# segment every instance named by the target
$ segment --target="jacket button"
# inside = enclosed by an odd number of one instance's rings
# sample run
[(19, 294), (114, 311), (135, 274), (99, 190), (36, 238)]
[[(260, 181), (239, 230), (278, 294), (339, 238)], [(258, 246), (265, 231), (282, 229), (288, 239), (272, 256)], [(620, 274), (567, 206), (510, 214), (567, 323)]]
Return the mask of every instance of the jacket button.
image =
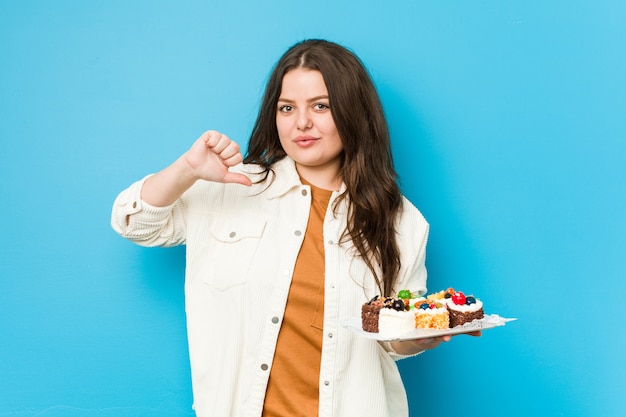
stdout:
[(236, 232), (230, 232), (229, 236), (230, 238), (234, 238), (236, 236)]
[(261, 367), (262, 370), (265, 371), (269, 368), (267, 364), (262, 364)]
[(308, 193), (306, 189), (303, 189), (301, 192), (302, 196), (307, 196)]
[(279, 318), (275, 316), (276, 317), (272, 317), (271, 321), (273, 322), (271, 323), (277, 324), (279, 322)]

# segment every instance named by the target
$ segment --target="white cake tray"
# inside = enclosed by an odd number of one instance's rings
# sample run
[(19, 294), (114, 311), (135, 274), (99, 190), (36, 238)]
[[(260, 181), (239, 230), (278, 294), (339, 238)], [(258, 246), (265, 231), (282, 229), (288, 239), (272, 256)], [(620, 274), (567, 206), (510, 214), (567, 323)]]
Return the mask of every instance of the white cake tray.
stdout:
[(345, 327), (354, 332), (366, 338), (382, 341), (396, 341), (411, 340), (461, 334), (485, 330), (502, 326), (509, 322), (517, 320), (516, 318), (503, 318), (496, 314), (486, 315), (481, 319), (472, 321), (456, 327), (447, 329), (415, 329), (407, 333), (395, 336), (384, 335), (384, 337), (377, 333), (367, 332), (362, 329), (361, 318), (356, 318), (340, 323)]

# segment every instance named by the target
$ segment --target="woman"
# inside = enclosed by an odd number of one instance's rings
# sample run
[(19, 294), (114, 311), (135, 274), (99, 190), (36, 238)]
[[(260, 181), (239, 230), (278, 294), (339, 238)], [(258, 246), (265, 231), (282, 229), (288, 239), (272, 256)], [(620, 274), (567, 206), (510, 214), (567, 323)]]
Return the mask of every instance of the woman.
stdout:
[(269, 80), (244, 160), (238, 145), (224, 134), (208, 130), (169, 167), (132, 185), (115, 199), (112, 218), (113, 228), (124, 237), (144, 246), (187, 245), (186, 306), (195, 409), (198, 416), (408, 416), (407, 398), (394, 360), (433, 348), (450, 337), (402, 342), (384, 343), (363, 338), (342, 327), (342, 321), (359, 317), (361, 305), (377, 294), (391, 295), (405, 287), (423, 295), (426, 290), (425, 251), (428, 225), (417, 209), (400, 194), (392, 161), (388, 131), (380, 100), (364, 66), (354, 54), (338, 44), (321, 40), (307, 40), (294, 45), (278, 60)]

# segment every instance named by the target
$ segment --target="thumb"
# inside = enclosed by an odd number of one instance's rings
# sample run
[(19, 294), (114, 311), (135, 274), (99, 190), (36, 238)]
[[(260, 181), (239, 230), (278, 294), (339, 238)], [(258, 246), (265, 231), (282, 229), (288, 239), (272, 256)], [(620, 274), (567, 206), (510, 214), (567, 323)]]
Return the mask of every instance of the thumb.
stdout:
[(250, 178), (243, 174), (238, 173), (234, 173), (229, 171), (230, 172), (227, 172), (223, 179), (224, 184), (225, 183), (235, 183), (247, 186), (251, 186), (252, 182)]

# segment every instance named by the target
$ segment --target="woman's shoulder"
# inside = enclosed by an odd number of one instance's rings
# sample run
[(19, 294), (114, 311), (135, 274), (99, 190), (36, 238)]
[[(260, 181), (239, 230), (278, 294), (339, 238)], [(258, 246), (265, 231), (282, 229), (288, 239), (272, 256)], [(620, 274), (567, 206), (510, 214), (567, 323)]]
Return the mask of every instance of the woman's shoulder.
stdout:
[(400, 211), (399, 220), (401, 225), (413, 225), (422, 228), (428, 228), (428, 223), (426, 219), (422, 213), (406, 196), (402, 195), (402, 207)]

